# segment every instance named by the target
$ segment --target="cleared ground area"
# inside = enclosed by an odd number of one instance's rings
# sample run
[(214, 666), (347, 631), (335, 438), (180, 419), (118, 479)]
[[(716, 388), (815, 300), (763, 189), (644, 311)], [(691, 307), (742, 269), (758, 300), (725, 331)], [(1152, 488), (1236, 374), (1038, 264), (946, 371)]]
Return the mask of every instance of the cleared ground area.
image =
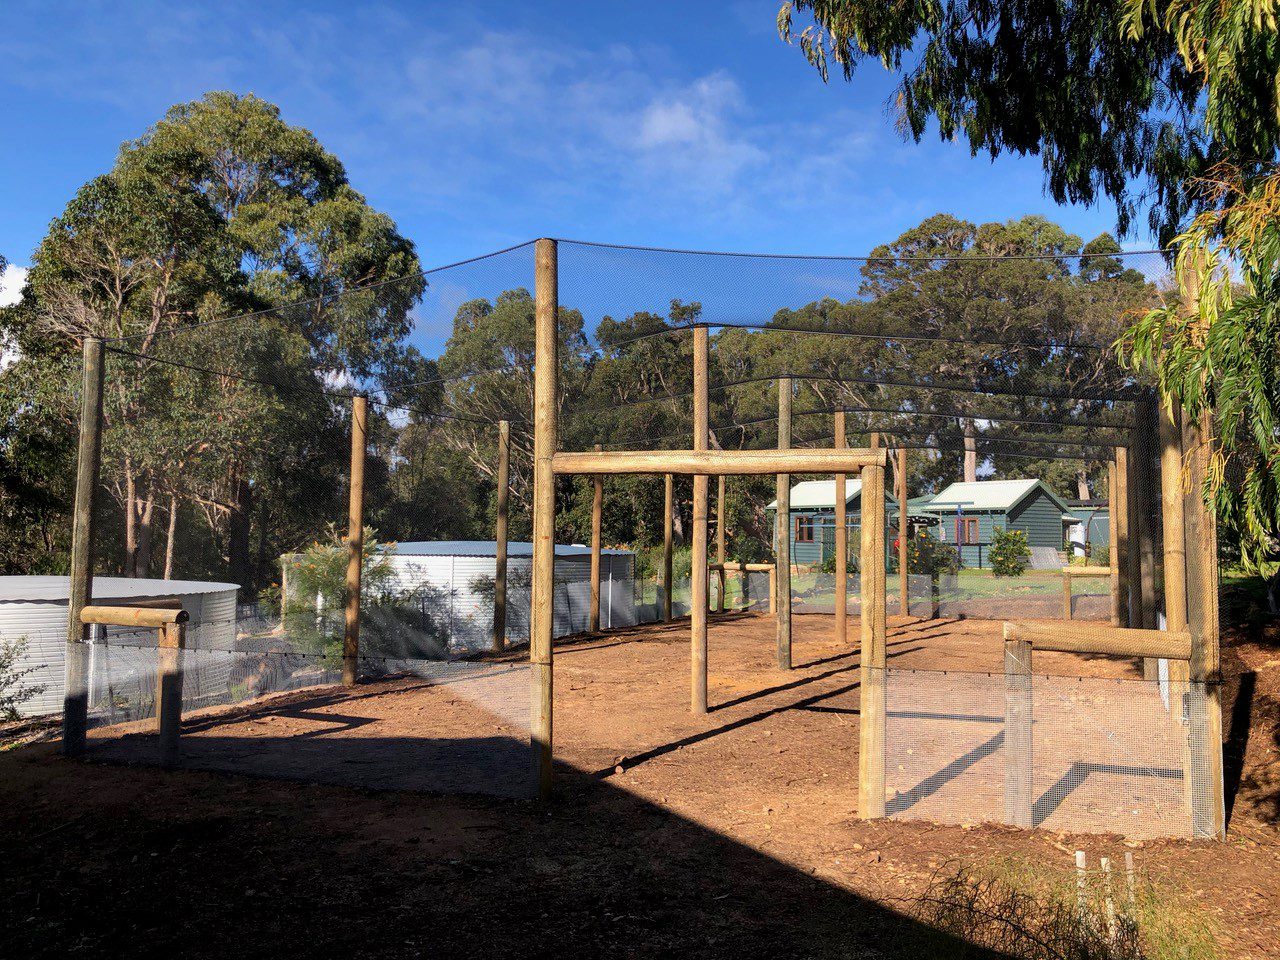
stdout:
[[(688, 714), (688, 624), (649, 627), (565, 642), (556, 651), (557, 802), (548, 809), (521, 799), (422, 793), (483, 782), (492, 793), (517, 792), (522, 781), (524, 720), (508, 684), (525, 682), (518, 652), (495, 666), (488, 692), (404, 677), (343, 689), (304, 690), (253, 706), (192, 716), (183, 736), (189, 769), (165, 773), (141, 762), (155, 753), (151, 735), (117, 728), (93, 732), (94, 763), (65, 762), (46, 744), (0, 754), (9, 918), (21, 955), (312, 956), (319, 939), (354, 956), (728, 955), (739, 956), (917, 956), (923, 932), (901, 914), (936, 869), (950, 859), (1018, 857), (1066, 867), (1077, 848), (1121, 859), (1131, 849), (1140, 869), (1188, 888), (1222, 924), (1226, 956), (1273, 956), (1280, 913), (1280, 849), (1277, 845), (1273, 647), (1265, 638), (1237, 638), (1226, 712), (1235, 726), (1229, 746), (1231, 836), (1227, 844), (1124, 840), (985, 826), (857, 819), (858, 659), (832, 640), (832, 617), (796, 616), (794, 671), (776, 669), (772, 619), (748, 615), (713, 621), (710, 634), (710, 714)], [(891, 620), (887, 651), (890, 667), (1000, 673), (999, 622)], [(1035, 669), (1083, 676), (1140, 677), (1138, 665), (1044, 654)]]

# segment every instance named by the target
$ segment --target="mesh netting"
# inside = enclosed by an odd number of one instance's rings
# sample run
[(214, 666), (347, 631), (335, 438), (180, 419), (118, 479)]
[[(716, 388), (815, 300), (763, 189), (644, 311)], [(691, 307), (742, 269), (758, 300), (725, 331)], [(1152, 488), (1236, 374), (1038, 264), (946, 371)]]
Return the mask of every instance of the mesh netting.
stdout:
[(891, 817), (951, 823), (1017, 822), (1016, 797), (1029, 804), (1029, 825), (1057, 831), (1118, 833), (1132, 838), (1205, 835), (1192, 820), (1192, 797), (1209, 791), (1209, 769), (1189, 747), (1194, 717), (1204, 715), (1206, 690), (1203, 684), (1170, 685), (1166, 682), (1096, 677), (1032, 676), (1027, 696), (1031, 720), (1028, 762), (1012, 761), (1007, 744), (1010, 727), (1010, 686), (1004, 675), (893, 669), (886, 670), (886, 812)]

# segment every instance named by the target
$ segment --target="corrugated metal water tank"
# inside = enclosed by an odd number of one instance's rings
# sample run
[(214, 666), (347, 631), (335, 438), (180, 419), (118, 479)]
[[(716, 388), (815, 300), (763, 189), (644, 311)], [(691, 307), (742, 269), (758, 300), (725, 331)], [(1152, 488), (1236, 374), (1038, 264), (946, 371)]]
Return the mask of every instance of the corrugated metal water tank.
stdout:
[[(403, 595), (416, 595), (431, 605), (432, 615), (442, 620), (453, 650), (482, 649), (490, 644), (492, 628), (492, 585), (496, 572), (496, 545), (494, 541), (426, 541), (397, 543), (390, 561), (397, 578), (397, 588)], [(554, 635), (561, 636), (585, 631), (588, 627), (589, 603), (590, 548), (582, 545), (556, 545)], [(601, 550), (601, 628), (608, 629), (636, 624), (634, 577), (635, 555), (630, 550), (605, 549)], [(528, 639), (532, 544), (527, 542), (508, 543), (508, 639), (517, 643)]]
[[(35, 668), (22, 682), (30, 686), (45, 686), (43, 692), (20, 706), (21, 714), (28, 716), (59, 712), (63, 703), (69, 584), (67, 576), (0, 576), (0, 641), (10, 642), (27, 639), (27, 647), (17, 669)], [(131, 578), (95, 577), (93, 583), (93, 603), (110, 606), (125, 606), (142, 599), (178, 598), (190, 617), (186, 641), (189, 648), (232, 649), (236, 633), (236, 585), (228, 583)], [(107, 627), (106, 636), (128, 634), (131, 645), (154, 645), (156, 632)]]

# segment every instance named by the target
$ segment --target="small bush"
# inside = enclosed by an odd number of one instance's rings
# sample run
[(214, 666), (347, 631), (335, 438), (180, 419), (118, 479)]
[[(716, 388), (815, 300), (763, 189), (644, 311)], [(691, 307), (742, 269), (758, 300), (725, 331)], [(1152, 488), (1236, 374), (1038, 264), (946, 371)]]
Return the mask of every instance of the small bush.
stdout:
[(1014, 577), (1021, 575), (1028, 567), (1031, 555), (1025, 532), (1020, 530), (997, 530), (994, 535), (989, 556), (994, 576)]
[(44, 692), (45, 685), (28, 685), (23, 682), (24, 678), (34, 672), (36, 668), (19, 669), (18, 664), (26, 650), (28, 643), (25, 637), (16, 641), (0, 641), (0, 721), (13, 721), (19, 718), (18, 707), (24, 702)]
[[(859, 559), (854, 550), (851, 543), (851, 548), (848, 553), (846, 567), (849, 574), (858, 574), (860, 570)], [(826, 557), (821, 565), (820, 572), (826, 574), (834, 574), (836, 571), (836, 559), (834, 553)]]
[[(926, 533), (909, 538), (907, 548), (908, 570), (909, 574), (955, 574), (962, 566), (959, 553), (953, 545), (949, 545)], [(891, 549), (887, 569), (889, 574), (898, 573), (898, 561), (896, 549)]]

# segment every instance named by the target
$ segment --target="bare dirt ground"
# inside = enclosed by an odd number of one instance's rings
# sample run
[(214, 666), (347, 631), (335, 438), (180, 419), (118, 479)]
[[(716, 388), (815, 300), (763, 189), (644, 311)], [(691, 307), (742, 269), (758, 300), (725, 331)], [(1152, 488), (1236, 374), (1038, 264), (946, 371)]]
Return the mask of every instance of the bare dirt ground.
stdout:
[[(832, 617), (796, 616), (793, 671), (776, 669), (773, 620), (750, 615), (714, 621), (710, 634), (711, 713), (697, 718), (688, 713), (688, 627), (682, 623), (572, 639), (556, 646), (557, 799), (547, 808), (526, 800), (419, 792), (474, 787), (497, 793), (519, 793), (524, 761), (523, 673), (517, 652), (486, 676), (433, 685), (415, 677), (287, 694), (249, 707), (194, 714), (183, 728), (187, 770), (167, 772), (147, 766), (154, 738), (127, 727), (94, 731), (92, 763), (68, 762), (48, 743), (0, 753), (0, 867), (7, 956), (362, 956), (909, 957), (955, 953), (903, 915), (912, 897), (948, 859), (1018, 858), (1067, 867), (1076, 848), (1119, 859), (1130, 849), (1144, 872), (1193, 898), (1216, 921), (1224, 956), (1259, 959), (1280, 954), (1280, 742), (1280, 639), (1259, 629), (1234, 636), (1226, 654), (1230, 837), (1225, 844), (1018, 831), (1001, 827), (859, 820), (856, 807), (858, 660), (832, 638)], [(890, 620), (890, 665), (923, 669), (1001, 671), (998, 622)], [(1134, 665), (1042, 654), (1036, 670), (1091, 676), (1138, 676)]]

